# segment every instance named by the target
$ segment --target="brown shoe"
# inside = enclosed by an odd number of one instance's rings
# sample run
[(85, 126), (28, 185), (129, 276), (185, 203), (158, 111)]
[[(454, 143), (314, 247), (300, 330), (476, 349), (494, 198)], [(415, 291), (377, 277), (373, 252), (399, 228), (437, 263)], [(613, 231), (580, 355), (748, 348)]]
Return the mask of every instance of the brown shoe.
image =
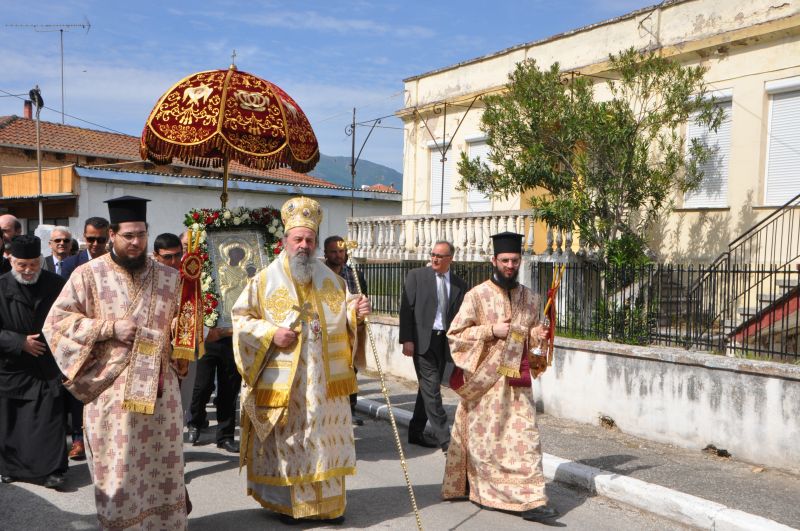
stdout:
[(69, 459), (74, 460), (84, 460), (86, 457), (85, 451), (85, 447), (83, 441), (74, 441), (68, 454)]

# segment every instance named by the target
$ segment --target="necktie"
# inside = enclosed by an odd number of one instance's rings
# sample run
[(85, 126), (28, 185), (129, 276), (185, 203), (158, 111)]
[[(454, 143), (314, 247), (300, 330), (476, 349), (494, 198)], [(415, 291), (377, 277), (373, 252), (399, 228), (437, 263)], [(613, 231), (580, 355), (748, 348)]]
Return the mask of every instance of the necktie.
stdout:
[(61, 273), (61, 261), (59, 261), (55, 263), (55, 273), (59, 275), (60, 277)]
[(447, 327), (447, 316), (448, 296), (446, 283), (444, 274), (438, 273), (437, 276), (437, 287), (438, 309), (442, 318), (442, 323), (445, 328)]

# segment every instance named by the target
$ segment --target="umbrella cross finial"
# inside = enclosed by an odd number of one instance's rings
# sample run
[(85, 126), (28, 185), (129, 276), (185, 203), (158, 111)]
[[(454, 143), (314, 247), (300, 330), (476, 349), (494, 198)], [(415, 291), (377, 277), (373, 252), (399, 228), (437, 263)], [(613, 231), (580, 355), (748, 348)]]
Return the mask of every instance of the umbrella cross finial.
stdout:
[(235, 49), (233, 49), (232, 54), (232, 62), (230, 68), (236, 70), (236, 68), (235, 59), (237, 55)]

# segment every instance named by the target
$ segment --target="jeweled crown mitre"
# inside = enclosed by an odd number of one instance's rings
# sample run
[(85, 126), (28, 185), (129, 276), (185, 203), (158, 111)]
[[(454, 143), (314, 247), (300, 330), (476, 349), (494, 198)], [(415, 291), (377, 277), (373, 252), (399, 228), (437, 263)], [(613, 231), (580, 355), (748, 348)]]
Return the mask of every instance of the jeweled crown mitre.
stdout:
[(285, 202), (281, 210), (281, 216), (284, 227), (284, 233), (295, 227), (305, 227), (310, 229), (317, 233), (322, 219), (322, 210), (318, 202), (312, 199), (303, 196), (292, 198)]

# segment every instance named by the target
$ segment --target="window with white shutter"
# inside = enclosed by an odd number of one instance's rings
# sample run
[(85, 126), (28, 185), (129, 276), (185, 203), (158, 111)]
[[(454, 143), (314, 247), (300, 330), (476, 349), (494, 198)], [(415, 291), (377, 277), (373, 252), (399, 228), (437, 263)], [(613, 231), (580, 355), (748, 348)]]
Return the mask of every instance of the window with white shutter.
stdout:
[(684, 200), (683, 208), (705, 208), (728, 207), (728, 183), (731, 137), (732, 109), (732, 102), (728, 100), (717, 103), (724, 113), (723, 121), (716, 132), (695, 123), (696, 116), (692, 116), (687, 124), (687, 149), (692, 139), (698, 139), (705, 146), (712, 151), (710, 158), (701, 166), (704, 176), (699, 188), (686, 194)]
[(429, 148), (430, 158), (430, 213), (435, 214), (452, 212), (451, 201), (452, 190), (455, 185), (454, 176), (456, 172), (458, 156), (457, 152), (451, 148), (447, 152), (446, 161), (444, 167), (444, 175), (442, 175), (442, 156), (438, 145)]
[(767, 144), (765, 205), (777, 206), (782, 205), (800, 193), (800, 90), (787, 91), (770, 95), (769, 124), (769, 130)]
[[(467, 212), (487, 212), (491, 211), (491, 199), (474, 188), (470, 188), (467, 195)], [(488, 143), (484, 140), (479, 141), (469, 142), (469, 156), (471, 160), (479, 156), (481, 161), (487, 163), (491, 168), (491, 163), (489, 160), (489, 148)]]

